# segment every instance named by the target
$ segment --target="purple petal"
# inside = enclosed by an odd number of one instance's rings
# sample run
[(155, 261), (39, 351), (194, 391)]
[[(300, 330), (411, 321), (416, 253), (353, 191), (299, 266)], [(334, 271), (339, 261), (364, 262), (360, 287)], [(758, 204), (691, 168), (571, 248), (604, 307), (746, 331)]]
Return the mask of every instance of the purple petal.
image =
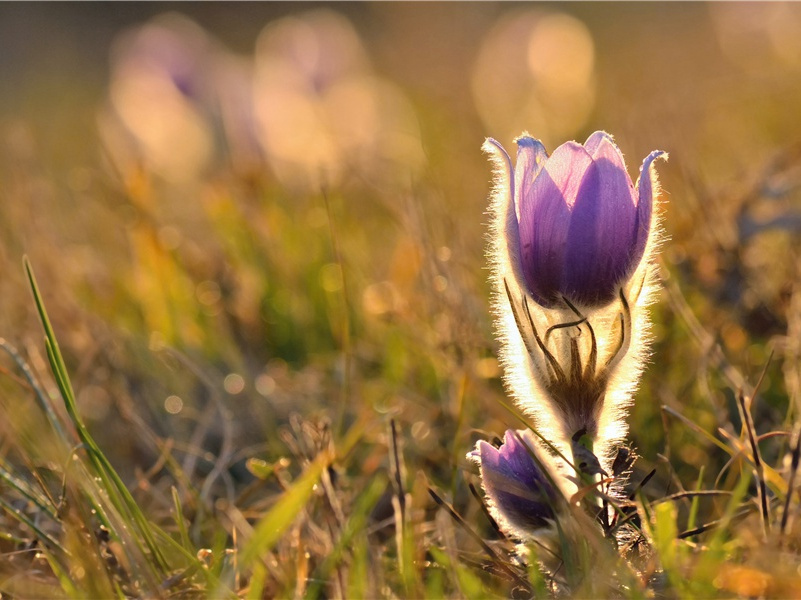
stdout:
[(558, 299), (563, 265), (570, 221), (570, 213), (586, 171), (592, 164), (592, 159), (582, 146), (574, 142), (569, 142), (557, 148), (533, 180), (526, 173), (531, 152), (521, 145), (518, 161), (523, 154), (524, 160), (516, 167), (516, 180), (518, 169), (524, 169), (520, 176), (521, 185), (517, 188), (520, 222), (521, 259), (524, 277), (534, 299), (544, 307), (552, 307)]
[[(532, 184), (534, 180), (540, 172), (548, 158), (547, 150), (541, 142), (529, 136), (523, 135), (515, 140), (518, 147), (514, 180), (514, 189), (521, 189), (525, 183)], [(518, 220), (520, 219), (520, 210), (518, 205), (516, 208)]]
[(510, 186), (509, 193), (509, 198), (511, 202), (514, 202), (514, 190), (515, 183), (514, 179), (511, 175), (513, 170), (511, 158), (502, 145), (496, 139), (487, 137), (482, 147), (482, 150), (487, 153), (496, 155), (504, 160), (504, 165), (506, 168)]
[(635, 251), (635, 229), (637, 213), (634, 187), (622, 164), (620, 152), (607, 136), (600, 139), (594, 154), (594, 159), (583, 180), (571, 215), (561, 289), (566, 296), (580, 303), (589, 305), (606, 304), (614, 299), (619, 285), (639, 258)]
[(535, 529), (547, 525), (546, 520), (554, 517), (553, 505), (557, 497), (555, 490), (531, 455), (529, 450), (519, 440), (516, 433), (510, 430), (506, 432), (504, 443), (499, 450), (484, 441), (478, 442), (476, 450), (480, 457), (481, 473), (485, 491), (501, 514), (512, 524), (523, 529)]
[(652, 151), (643, 163), (640, 172), (640, 177), (637, 186), (638, 195), (637, 216), (635, 227), (637, 262), (641, 259), (645, 249), (650, 232), (652, 216), (653, 196), (653, 183), (651, 169), (653, 163), (658, 157), (666, 158), (667, 154), (662, 151)]

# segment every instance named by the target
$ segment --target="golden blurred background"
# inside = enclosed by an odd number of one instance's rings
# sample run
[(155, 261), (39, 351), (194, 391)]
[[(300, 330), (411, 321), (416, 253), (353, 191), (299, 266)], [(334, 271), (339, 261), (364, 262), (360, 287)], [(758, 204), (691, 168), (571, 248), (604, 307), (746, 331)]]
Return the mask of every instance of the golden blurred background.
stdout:
[[(797, 284), (801, 202), (801, 5), (786, 3), (481, 3), (382, 3), (0, 4), (0, 334), (24, 349), (33, 364), (44, 371), (39, 329), (20, 266), (23, 253), (31, 257), (79, 392), (79, 405), (112, 456), (129, 468), (154, 456), (144, 430), (179, 440), (188, 456), (199, 446), (214, 452), (236, 439), (236, 462), (262, 450), (275, 457), (285, 452), (280, 431), (293, 412), (320, 415), (339, 425), (367, 416), (380, 424), (393, 415), (409, 440), (410, 462), (452, 482), (477, 428), (497, 433), (509, 426), (494, 352), (483, 254), (490, 168), (479, 147), (487, 135), (507, 145), (525, 129), (551, 148), (601, 128), (615, 135), (634, 178), (642, 160), (653, 148), (670, 152), (670, 161), (658, 167), (665, 192), (664, 300), (656, 309), (656, 347), (632, 416), (632, 439), (651, 462), (671, 438), (688, 475), (710, 457), (659, 412), (662, 404), (676, 407), (707, 428), (731, 426), (736, 385), (753, 384), (774, 349), (757, 410), (776, 427), (789, 417), (796, 382), (801, 306)], [(384, 446), (363, 448), (362, 467), (366, 473), (384, 461)]]

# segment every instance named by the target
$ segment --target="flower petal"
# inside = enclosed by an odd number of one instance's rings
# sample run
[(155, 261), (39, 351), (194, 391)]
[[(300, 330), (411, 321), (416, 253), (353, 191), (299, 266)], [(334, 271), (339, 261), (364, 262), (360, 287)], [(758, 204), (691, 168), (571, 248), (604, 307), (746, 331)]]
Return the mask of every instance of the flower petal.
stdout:
[[(562, 269), (568, 236), (571, 208), (575, 201), (586, 170), (592, 165), (592, 159), (582, 146), (574, 142), (569, 142), (559, 147), (545, 163), (535, 179), (521, 174), (521, 184), (517, 189), (517, 198), (520, 214), (520, 233), (522, 269), (529, 290), (536, 301), (546, 308), (554, 305), (558, 300)], [(530, 153), (523, 146), (521, 152), (526, 158)]]
[(600, 130), (591, 134), (583, 144), (588, 153), (593, 156), (598, 147), (603, 140), (607, 140), (614, 143), (613, 137), (605, 131)]
[(508, 183), (509, 194), (508, 199), (510, 202), (514, 202), (514, 180), (511, 176), (512, 172), (512, 164), (511, 159), (502, 145), (496, 140), (492, 138), (486, 138), (482, 148), (483, 151), (490, 155), (496, 166), (497, 170), (501, 171), (505, 179)]
[(481, 474), (485, 491), (491, 500), (492, 505), (502, 518), (526, 532), (546, 526), (548, 519), (554, 518), (553, 504), (557, 496), (554, 488), (531, 455), (534, 450), (533, 443), (528, 449), (517, 436), (525, 436), (526, 431), (514, 432), (510, 430), (506, 432), (503, 445), (498, 449), (483, 441), (479, 441), (471, 457), (480, 459)]
[[(625, 172), (626, 168), (625, 161), (622, 153), (615, 142), (613, 136), (603, 131), (597, 131), (589, 136), (584, 146), (593, 159), (605, 157), (619, 165)], [(610, 149), (610, 145), (613, 150)]]
[(667, 158), (667, 153), (658, 150), (650, 153), (641, 166), (640, 175), (637, 185), (638, 196), (637, 215), (635, 226), (635, 246), (639, 261), (643, 255), (650, 233), (654, 191), (656, 183), (656, 175), (651, 170), (652, 163), (658, 158)]
[(619, 150), (607, 136), (600, 139), (594, 153), (593, 163), (585, 175), (571, 216), (561, 282), (561, 289), (567, 297), (581, 304), (590, 305), (606, 304), (616, 297), (619, 285), (642, 255), (637, 256), (634, 248), (637, 211), (634, 187), (623, 165)]

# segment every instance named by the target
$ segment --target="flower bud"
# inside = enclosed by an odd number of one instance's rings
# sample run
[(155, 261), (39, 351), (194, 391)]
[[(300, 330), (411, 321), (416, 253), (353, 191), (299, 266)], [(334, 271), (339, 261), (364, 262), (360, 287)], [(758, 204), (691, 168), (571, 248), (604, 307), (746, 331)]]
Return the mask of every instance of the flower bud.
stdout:
[(503, 445), (497, 448), (482, 440), (477, 442), (476, 448), (467, 456), (479, 465), (483, 486), (491, 514), (505, 531), (524, 537), (540, 529), (547, 528), (554, 519), (561, 493), (545, 470), (544, 456), (539, 452), (529, 430), (506, 430)]

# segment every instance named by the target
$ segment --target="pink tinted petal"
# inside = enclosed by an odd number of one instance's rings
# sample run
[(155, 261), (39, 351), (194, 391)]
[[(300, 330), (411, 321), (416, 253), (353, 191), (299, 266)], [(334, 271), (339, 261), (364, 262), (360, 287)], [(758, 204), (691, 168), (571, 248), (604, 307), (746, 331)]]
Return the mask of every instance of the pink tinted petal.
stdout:
[(543, 170), (560, 191), (563, 199), (569, 207), (573, 206), (585, 173), (591, 164), (592, 159), (583, 146), (575, 142), (567, 142), (556, 149), (553, 154), (545, 164)]
[(615, 143), (613, 137), (604, 131), (597, 131), (590, 136), (584, 144), (585, 148), (594, 160), (603, 157), (605, 157), (617, 165), (625, 171), (626, 169), (625, 161), (622, 153)]
[(520, 217), (521, 262), (525, 280), (534, 299), (544, 307), (551, 307), (558, 300), (561, 277), (570, 220), (570, 213), (586, 171), (592, 164), (592, 159), (582, 146), (573, 141), (559, 147), (545, 163), (536, 178), (521, 177), (521, 186), (517, 188)]
[(637, 263), (641, 259), (645, 249), (650, 232), (652, 216), (653, 196), (654, 193), (651, 169), (653, 162), (658, 158), (667, 158), (667, 154), (662, 151), (652, 151), (644, 161), (641, 168), (639, 180), (637, 186), (638, 195), (637, 216), (635, 227), (635, 244), (637, 256)]
[(628, 175), (619, 160), (619, 150), (607, 139), (602, 139), (595, 151), (595, 158), (583, 181), (571, 216), (566, 253), (562, 273), (561, 289), (567, 297), (585, 305), (606, 304), (615, 298), (619, 284), (629, 272), (634, 261), (635, 226), (637, 214), (634, 188)]
[(593, 156), (598, 147), (603, 140), (607, 140), (614, 143), (612, 136), (604, 131), (596, 131), (588, 137), (583, 145), (588, 153)]

